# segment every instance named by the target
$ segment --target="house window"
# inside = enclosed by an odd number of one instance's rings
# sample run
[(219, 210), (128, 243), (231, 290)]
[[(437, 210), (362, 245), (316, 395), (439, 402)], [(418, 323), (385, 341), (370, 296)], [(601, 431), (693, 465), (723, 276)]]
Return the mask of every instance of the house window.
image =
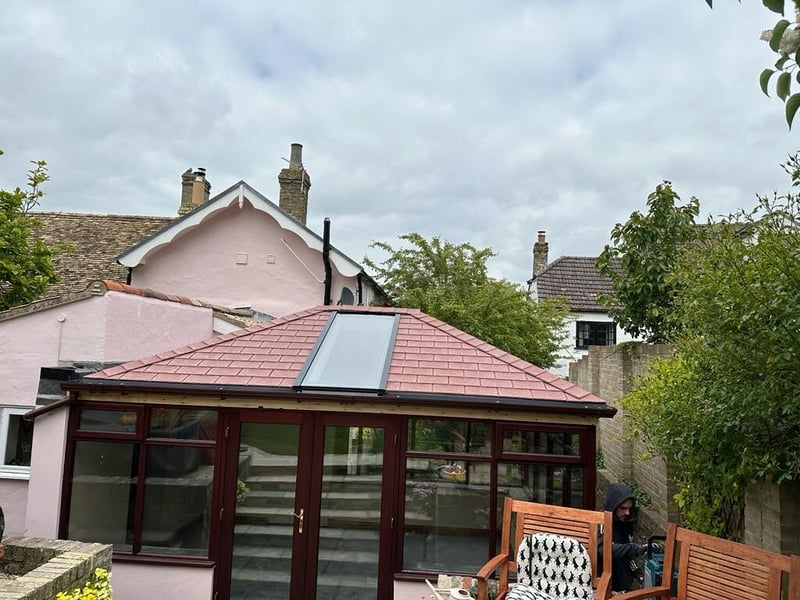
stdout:
[(509, 497), (564, 506), (587, 507), (593, 500), (591, 484), (585, 480), (593, 459), (593, 438), (587, 428), (550, 425), (534, 426), (446, 420), (409, 419), (406, 444), (402, 570), (409, 572), (474, 572), (496, 553), (504, 497)]
[(115, 552), (136, 555), (159, 555), (207, 558), (209, 553), (210, 515), (216, 453), (217, 411), (176, 409), (156, 407), (136, 407), (132, 409), (105, 409), (83, 408), (72, 415), (71, 469), (67, 476), (67, 520), (61, 531), (67, 539), (87, 540), (112, 544)]
[(576, 349), (588, 349), (589, 345), (604, 346), (616, 344), (616, 324), (612, 321), (605, 322), (583, 321), (576, 321)]
[(19, 407), (0, 407), (0, 447), (2, 451), (2, 460), (0, 464), (0, 477), (11, 478), (25, 478), (29, 477), (33, 434), (33, 422), (24, 420), (24, 415), (31, 408)]

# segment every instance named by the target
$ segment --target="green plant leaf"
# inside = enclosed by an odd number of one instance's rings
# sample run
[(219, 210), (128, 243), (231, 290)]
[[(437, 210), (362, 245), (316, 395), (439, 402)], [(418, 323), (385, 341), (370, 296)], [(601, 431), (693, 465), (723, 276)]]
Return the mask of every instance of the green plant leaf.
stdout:
[(780, 99), (785, 101), (790, 92), (791, 78), (791, 74), (787, 72), (782, 72), (778, 78), (776, 86), (776, 94)]
[(709, 7), (713, 9), (713, 7), (712, 0), (705, 0)]
[(784, 15), (784, 0), (762, 0), (762, 4), (768, 9), (780, 15)]
[(800, 93), (796, 93), (788, 98), (786, 102), (786, 116), (787, 124), (791, 130), (792, 122), (799, 107), (800, 109)]
[(784, 66), (789, 59), (790, 61), (788, 54), (784, 54), (776, 61), (775, 65), (775, 69), (779, 70), (783, 70)]
[(779, 20), (773, 28), (773, 32), (769, 42), (770, 48), (775, 52), (779, 52), (780, 43), (784, 33), (790, 24), (788, 20), (784, 19)]
[(776, 71), (772, 69), (764, 69), (761, 73), (759, 79), (760, 86), (762, 90), (765, 95), (769, 96), (768, 89), (768, 84), (771, 77)]

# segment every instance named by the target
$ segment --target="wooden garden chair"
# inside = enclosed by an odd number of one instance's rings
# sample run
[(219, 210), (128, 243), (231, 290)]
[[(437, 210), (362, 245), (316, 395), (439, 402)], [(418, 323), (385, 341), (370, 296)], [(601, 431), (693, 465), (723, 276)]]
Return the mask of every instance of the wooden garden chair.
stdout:
[[(478, 595), (476, 600), (488, 600), (489, 579), (497, 575), (497, 591), (496, 600), (505, 600), (510, 594), (510, 575), (514, 575), (518, 582), (511, 597), (565, 597), (561, 595), (549, 593), (542, 595), (541, 588), (534, 592), (537, 596), (527, 595), (532, 582), (527, 580), (529, 566), (526, 562), (531, 552), (544, 552), (545, 559), (553, 557), (555, 562), (561, 562), (565, 551), (575, 551), (568, 543), (575, 540), (581, 545), (580, 552), (588, 559), (590, 571), (584, 576), (590, 579), (594, 600), (606, 600), (611, 594), (612, 522), (612, 513), (556, 506), (507, 498), (504, 502), (501, 538), (501, 553), (490, 560), (476, 574)], [(598, 542), (601, 528), (607, 533), (603, 537), (603, 556), (602, 575), (598, 574)], [(522, 558), (521, 570), (518, 558)], [(534, 534), (555, 534), (543, 536)], [(552, 551), (552, 557), (546, 556)]]

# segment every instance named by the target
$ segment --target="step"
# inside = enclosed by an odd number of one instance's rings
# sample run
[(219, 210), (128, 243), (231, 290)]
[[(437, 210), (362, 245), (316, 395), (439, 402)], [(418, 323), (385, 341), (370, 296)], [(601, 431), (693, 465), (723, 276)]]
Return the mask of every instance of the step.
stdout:
[[(278, 547), (289, 548), (288, 538), (293, 534), (293, 528), (288, 526), (268, 525), (236, 524), (234, 531), (234, 543), (237, 548), (252, 547), (270, 547), (270, 538), (279, 538)], [(375, 530), (360, 529), (347, 530), (331, 528), (322, 528), (319, 543), (321, 549), (350, 550), (360, 550), (366, 547), (375, 547), (380, 534)]]
[[(357, 509), (364, 510), (380, 508), (381, 492), (377, 491), (363, 491), (331, 492), (323, 494), (322, 501), (324, 507), (345, 507), (349, 509)], [(263, 491), (251, 489), (246, 498), (237, 507), (269, 507), (293, 509), (294, 504), (294, 492), (275, 490)]]
[[(377, 570), (378, 551), (376, 543), (375, 548), (372, 552), (364, 548), (358, 549), (329, 549), (321, 548), (319, 552), (319, 567), (321, 571), (328, 572), (355, 575), (376, 574)], [(290, 567), (290, 550), (285, 548), (245, 546), (241, 547), (236, 546), (234, 550), (233, 557), (234, 572), (240, 569), (251, 569), (273, 571), (287, 571)]]
[[(360, 490), (364, 488), (375, 490), (380, 490), (382, 485), (382, 477), (378, 475), (325, 475), (323, 479), (323, 488), (326, 492)], [(256, 475), (251, 473), (244, 481), (248, 488), (252, 491), (269, 491), (274, 490), (287, 491), (294, 490), (296, 486), (296, 479), (294, 475), (278, 474), (262, 474)]]
[[(350, 509), (324, 509), (319, 522), (322, 527), (335, 527), (365, 529), (378, 529), (380, 522), (380, 510)], [(241, 503), (236, 510), (235, 523), (240, 524), (269, 525), (292, 525), (295, 518), (290, 507), (269, 507), (249, 506)]]

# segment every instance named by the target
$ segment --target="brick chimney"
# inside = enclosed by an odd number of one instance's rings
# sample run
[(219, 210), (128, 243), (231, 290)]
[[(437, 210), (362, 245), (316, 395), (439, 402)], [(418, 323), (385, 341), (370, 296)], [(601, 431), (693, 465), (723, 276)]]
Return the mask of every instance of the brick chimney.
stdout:
[(533, 246), (533, 273), (532, 273), (534, 280), (548, 264), (548, 255), (549, 245), (546, 241), (546, 232), (540, 230), (538, 233), (537, 240)]
[(302, 224), (306, 224), (308, 201), (308, 194), (311, 183), (309, 175), (305, 170), (302, 163), (302, 145), (298, 143), (292, 143), (289, 166), (280, 172), (278, 178), (280, 189), (279, 205), (282, 210), (292, 216)]
[(210, 194), (211, 184), (206, 178), (206, 168), (199, 168), (195, 170), (187, 169), (181, 176), (182, 181), (181, 204), (178, 211), (179, 216), (187, 213), (208, 201)]

